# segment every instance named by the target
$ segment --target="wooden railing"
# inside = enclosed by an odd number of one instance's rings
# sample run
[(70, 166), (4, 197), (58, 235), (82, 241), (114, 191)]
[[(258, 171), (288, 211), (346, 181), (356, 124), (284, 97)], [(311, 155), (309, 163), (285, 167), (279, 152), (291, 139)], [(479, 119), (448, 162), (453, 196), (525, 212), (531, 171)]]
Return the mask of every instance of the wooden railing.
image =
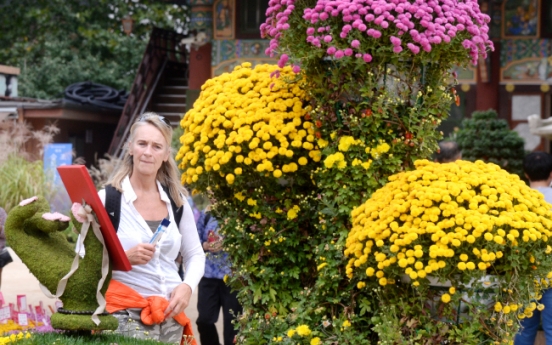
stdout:
[(146, 110), (166, 65), (169, 61), (176, 62), (187, 65), (188, 58), (188, 54), (185, 46), (178, 44), (185, 36), (172, 31), (156, 28), (154, 28), (152, 32), (142, 60), (139, 67), (129, 95), (113, 137), (108, 151), (110, 155), (121, 158), (123, 156), (125, 149), (124, 145), (128, 138), (130, 127), (142, 113)]

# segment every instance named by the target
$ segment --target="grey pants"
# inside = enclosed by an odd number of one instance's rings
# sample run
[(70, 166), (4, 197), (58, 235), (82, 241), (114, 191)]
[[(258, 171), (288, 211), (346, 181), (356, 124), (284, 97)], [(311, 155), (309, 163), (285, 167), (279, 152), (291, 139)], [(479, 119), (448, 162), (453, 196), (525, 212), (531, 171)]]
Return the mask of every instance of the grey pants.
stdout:
[(149, 326), (142, 323), (140, 315), (142, 309), (136, 308), (132, 308), (119, 311), (111, 314), (118, 319), (119, 323), (118, 329), (114, 332), (133, 338), (153, 340), (171, 344), (180, 344), (183, 334), (183, 326), (181, 325), (172, 318), (168, 319), (160, 324), (156, 324)]

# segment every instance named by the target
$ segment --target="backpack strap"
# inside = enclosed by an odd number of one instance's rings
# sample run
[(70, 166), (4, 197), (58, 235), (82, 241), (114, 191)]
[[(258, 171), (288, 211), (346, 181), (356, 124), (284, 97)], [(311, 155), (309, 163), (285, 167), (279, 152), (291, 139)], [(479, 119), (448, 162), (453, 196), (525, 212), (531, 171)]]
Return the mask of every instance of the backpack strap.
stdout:
[(109, 184), (105, 186), (106, 195), (105, 202), (105, 208), (111, 221), (116, 232), (117, 233), (120, 220), (121, 198), (121, 192), (116, 189), (111, 185)]
[[(122, 193), (111, 185), (105, 185), (106, 195), (105, 204), (105, 208), (112, 223), (116, 232), (118, 231), (118, 228), (120, 221), (121, 199)], [(180, 222), (182, 218), (183, 212), (183, 207), (178, 208), (176, 204), (170, 195), (167, 187), (162, 186), (164, 191), (168, 196), (170, 200), (177, 227)]]
[(211, 214), (209, 212), (205, 212), (204, 215), (203, 223), (202, 226), (203, 224), (203, 229), (205, 229), (208, 224), (210, 219), (211, 219)]
[(183, 206), (179, 207), (178, 208), (176, 204), (170, 195), (168, 187), (162, 185), (162, 187), (165, 192), (169, 198), (173, 212), (175, 218), (176, 224), (177, 228), (178, 227), (183, 215)]

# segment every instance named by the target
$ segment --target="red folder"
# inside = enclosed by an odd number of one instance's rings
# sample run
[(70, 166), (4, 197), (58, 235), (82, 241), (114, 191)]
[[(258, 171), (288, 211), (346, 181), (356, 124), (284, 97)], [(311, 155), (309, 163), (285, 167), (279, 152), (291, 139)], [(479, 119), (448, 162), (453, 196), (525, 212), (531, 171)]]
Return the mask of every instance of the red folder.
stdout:
[(131, 270), (131, 266), (119, 240), (109, 217), (97, 193), (97, 191), (88, 171), (84, 165), (66, 165), (57, 167), (57, 169), (72, 202), (82, 203), (83, 201), (91, 207), (95, 213), (99, 222), (102, 234), (104, 238), (111, 262), (114, 270), (128, 271)]

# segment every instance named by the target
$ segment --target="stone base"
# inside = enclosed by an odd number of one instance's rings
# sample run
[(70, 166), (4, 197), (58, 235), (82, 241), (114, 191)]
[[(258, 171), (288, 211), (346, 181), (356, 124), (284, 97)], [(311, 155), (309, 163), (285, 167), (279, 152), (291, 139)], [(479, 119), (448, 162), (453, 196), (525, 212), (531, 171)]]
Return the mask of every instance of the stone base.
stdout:
[(67, 330), (72, 331), (91, 330), (116, 330), (118, 326), (118, 320), (114, 317), (110, 315), (104, 316), (99, 316), (100, 324), (96, 325), (91, 319), (91, 315), (67, 315), (69, 314), (54, 313), (51, 318), (52, 327), (56, 329)]

